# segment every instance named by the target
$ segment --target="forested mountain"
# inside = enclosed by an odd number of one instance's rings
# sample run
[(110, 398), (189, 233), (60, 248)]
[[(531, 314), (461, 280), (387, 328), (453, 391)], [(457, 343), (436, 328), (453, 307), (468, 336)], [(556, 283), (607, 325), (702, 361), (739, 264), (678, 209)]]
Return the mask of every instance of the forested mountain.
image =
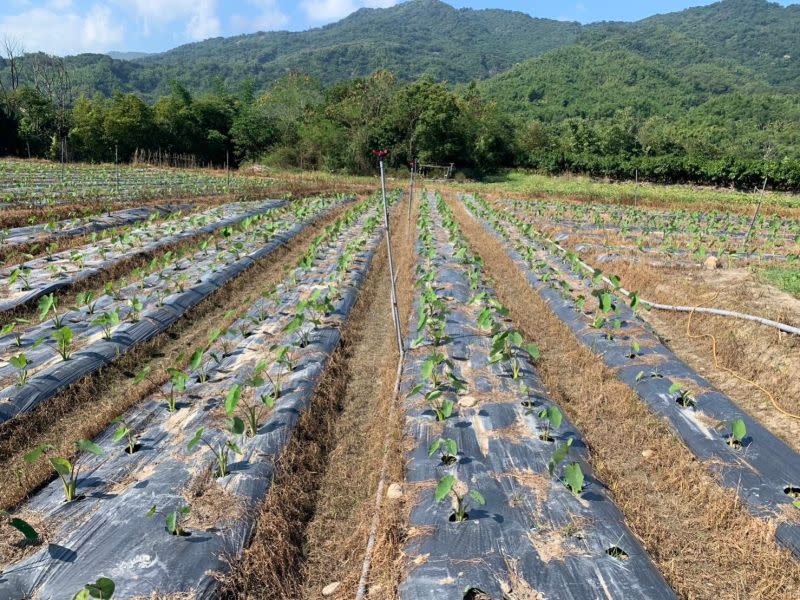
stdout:
[(137, 92), (150, 99), (170, 92), (170, 81), (177, 80), (192, 91), (207, 91), (221, 84), (234, 88), (240, 87), (245, 80), (252, 80), (257, 90), (264, 89), (274, 80), (294, 71), (312, 75), (325, 84), (368, 75), (378, 69), (387, 69), (406, 82), (427, 74), (437, 80), (460, 82), (485, 78), (507, 69), (516, 63), (572, 42), (581, 30), (580, 24), (535, 18), (523, 13), (504, 10), (456, 9), (438, 0), (412, 0), (387, 9), (362, 8), (339, 22), (302, 32), (268, 32), (213, 39), (181, 46), (167, 52), (127, 61), (115, 60), (105, 55), (83, 55), (67, 58), (79, 90), (87, 92), (98, 90), (108, 96), (115, 90)]
[[(571, 170), (618, 177), (641, 176), (662, 181), (691, 181), (749, 186), (767, 177), (774, 185), (795, 190), (800, 184), (800, 5), (783, 6), (763, 0), (730, 0), (628, 23), (599, 23), (588, 25), (540, 19), (512, 11), (456, 9), (438, 0), (411, 0), (386, 9), (362, 9), (337, 23), (304, 32), (271, 32), (212, 39), (129, 60), (118, 60), (107, 55), (85, 54), (67, 58), (63, 63), (43, 55), (27, 55), (17, 63), (21, 77), (14, 91), (6, 61), (0, 61), (0, 152), (37, 155), (58, 151), (60, 139), (66, 139), (72, 156), (86, 160), (109, 160), (119, 148), (125, 157), (139, 147), (193, 153), (203, 160), (219, 162), (230, 152), (236, 158), (350, 171), (368, 170), (369, 147), (390, 147), (395, 166), (419, 156), (432, 161), (455, 161), (477, 172), (504, 166), (529, 166), (552, 172)], [(31, 76), (38, 70), (50, 76), (46, 87)], [(58, 81), (71, 85), (71, 93), (59, 93)]]

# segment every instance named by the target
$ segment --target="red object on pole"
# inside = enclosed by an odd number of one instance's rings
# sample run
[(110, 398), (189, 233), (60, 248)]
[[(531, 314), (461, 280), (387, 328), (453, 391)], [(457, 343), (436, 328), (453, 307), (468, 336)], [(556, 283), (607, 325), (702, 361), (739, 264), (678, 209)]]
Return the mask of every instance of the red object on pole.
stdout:
[(388, 155), (388, 150), (384, 149), (379, 149), (381, 150), (372, 150), (372, 154), (377, 157), (382, 158)]

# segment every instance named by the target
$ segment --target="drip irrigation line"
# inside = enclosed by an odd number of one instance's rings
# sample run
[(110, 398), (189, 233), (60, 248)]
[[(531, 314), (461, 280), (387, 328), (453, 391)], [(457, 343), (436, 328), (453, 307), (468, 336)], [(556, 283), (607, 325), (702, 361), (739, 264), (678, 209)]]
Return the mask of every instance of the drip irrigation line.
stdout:
[[(384, 444), (384, 452), (378, 486), (376, 493), (374, 513), (365, 552), (361, 574), (355, 598), (358, 600), (364, 600), (367, 590), (368, 577), (371, 567), (371, 561), (377, 536), (377, 532), (380, 522), (380, 515), (384, 493), (390, 441), (390, 429), (385, 437)], [(398, 363), (395, 382), (393, 390), (393, 401), (398, 397), (404, 362), (404, 354), (401, 352)]]
[[(692, 313), (699, 313), (751, 321), (791, 334), (800, 336), (800, 328), (773, 320), (741, 312), (705, 307), (673, 305), (658, 303), (639, 297), (639, 302), (649, 307), (669, 312)], [(543, 240), (547, 242), (550, 246), (569, 258), (570, 252), (537, 230), (536, 234)], [(627, 298), (631, 298), (632, 292), (614, 282), (604, 274), (601, 279), (610, 285)], [(594, 274), (596, 269), (573, 253), (577, 264), (588, 273)]]
[(387, 247), (388, 264), (390, 277), (390, 288), (392, 316), (394, 324), (399, 353), (402, 358), (404, 352), (397, 300), (393, 259), (390, 228), (386, 195), (385, 177), (383, 160), (380, 161), (381, 184), (384, 224)]

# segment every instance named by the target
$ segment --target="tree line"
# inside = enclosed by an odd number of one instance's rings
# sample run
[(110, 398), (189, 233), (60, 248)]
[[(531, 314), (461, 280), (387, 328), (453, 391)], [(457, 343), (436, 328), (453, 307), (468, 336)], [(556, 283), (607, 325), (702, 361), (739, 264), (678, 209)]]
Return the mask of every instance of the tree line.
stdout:
[(672, 139), (669, 121), (641, 125), (632, 110), (621, 110), (602, 120), (576, 116), (554, 122), (504, 111), (475, 84), (453, 87), (426, 77), (405, 84), (385, 70), (325, 87), (315, 78), (297, 72), (285, 75), (260, 94), (248, 80), (235, 91), (218, 82), (211, 91), (196, 95), (175, 81), (170, 93), (149, 104), (133, 93), (73, 97), (68, 70), (61, 59), (40, 55), (37, 71), (0, 82), (0, 154), (96, 162), (129, 161), (137, 149), (196, 156), (198, 163), (219, 165), (249, 162), (360, 174), (374, 169), (371, 149), (389, 149), (389, 167), (406, 167), (413, 159), (436, 164), (455, 163), (457, 169), (477, 177), (508, 167), (526, 167), (553, 174), (569, 171), (619, 179), (632, 178), (637, 171), (640, 178), (665, 183), (686, 182), (751, 188), (767, 177), (772, 188), (800, 189), (800, 158), (755, 157), (689, 150)]

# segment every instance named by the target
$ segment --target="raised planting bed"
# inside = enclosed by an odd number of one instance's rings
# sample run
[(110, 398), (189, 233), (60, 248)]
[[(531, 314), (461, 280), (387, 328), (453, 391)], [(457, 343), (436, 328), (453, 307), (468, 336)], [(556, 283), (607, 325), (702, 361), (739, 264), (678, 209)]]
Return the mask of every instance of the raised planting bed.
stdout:
[(329, 357), (339, 344), (341, 327), (350, 312), (382, 236), (377, 202), (373, 199), (351, 209), (313, 241), (305, 258), (291, 275), (255, 303), (247, 314), (200, 351), (188, 370), (177, 370), (162, 389), (122, 416), (121, 422), (133, 437), (115, 435), (120, 425), (112, 425), (91, 443), (81, 442), (88, 451), (76, 461), (84, 475), (77, 480), (74, 500), (65, 503), (63, 486), (58, 479), (35, 494), (18, 512), (45, 523), (46, 537), (30, 549), (27, 557), (4, 566), (0, 581), (0, 597), (70, 597), (88, 583), (104, 576), (114, 581), (116, 598), (180, 595), (195, 598), (214, 598), (217, 578), (247, 545), (253, 530), (255, 510), (269, 491), (275, 466), (303, 411), (308, 408)]
[[(109, 293), (66, 312), (52, 305), (57, 297), (47, 296), (41, 300), (43, 322), (33, 326), (22, 324), (0, 339), (0, 382), (4, 383), (0, 396), (0, 423), (31, 410), (80, 378), (101, 368), (120, 356), (164, 331), (190, 309), (302, 231), (305, 227), (339, 203), (336, 198), (313, 198), (296, 203), (287, 208), (274, 209), (241, 222), (213, 246), (208, 246), (185, 258), (169, 257), (164, 267), (156, 263), (152, 272), (137, 283), (118, 290), (109, 289)], [(69, 344), (64, 343), (64, 334), (68, 334)]]
[(798, 516), (800, 488), (800, 456), (677, 357), (662, 343), (657, 335), (636, 313), (647, 308), (634, 298), (628, 304), (620, 299), (614, 287), (604, 281), (599, 271), (587, 276), (573, 253), (566, 258), (554, 250), (555, 246), (529, 224), (507, 212), (501, 212), (479, 198), (462, 196), (466, 207), (500, 243), (510, 257), (524, 273), (531, 287), (573, 332), (579, 341), (596, 353), (656, 414), (665, 417), (689, 449), (708, 466), (722, 484), (736, 493), (754, 516), (773, 519), (777, 522), (776, 539), (800, 556), (800, 522)]
[(401, 386), (409, 443), (406, 491), (411, 506), (399, 597), (408, 599), (547, 598), (671, 598), (675, 596), (626, 525), (601, 482), (592, 475), (583, 438), (551, 402), (534, 368), (539, 349), (525, 342), (506, 317), (506, 312), (484, 281), (481, 261), (470, 252), (445, 202), (430, 195), (423, 199), (419, 222), (416, 313), (412, 323)]
[(0, 277), (0, 312), (11, 310), (51, 293), (62, 290), (111, 268), (120, 262), (199, 235), (209, 234), (284, 205), (285, 201), (269, 200), (251, 203), (232, 203), (213, 208), (199, 213), (153, 225), (134, 228), (117, 236), (112, 240), (89, 244), (38, 258), (1, 270)]
[(0, 241), (4, 247), (10, 247), (34, 244), (46, 244), (56, 239), (81, 236), (103, 231), (113, 228), (140, 223), (156, 218), (163, 218), (180, 211), (187, 211), (192, 209), (192, 204), (166, 204), (158, 206), (136, 207), (79, 218), (37, 224), (0, 231)]

